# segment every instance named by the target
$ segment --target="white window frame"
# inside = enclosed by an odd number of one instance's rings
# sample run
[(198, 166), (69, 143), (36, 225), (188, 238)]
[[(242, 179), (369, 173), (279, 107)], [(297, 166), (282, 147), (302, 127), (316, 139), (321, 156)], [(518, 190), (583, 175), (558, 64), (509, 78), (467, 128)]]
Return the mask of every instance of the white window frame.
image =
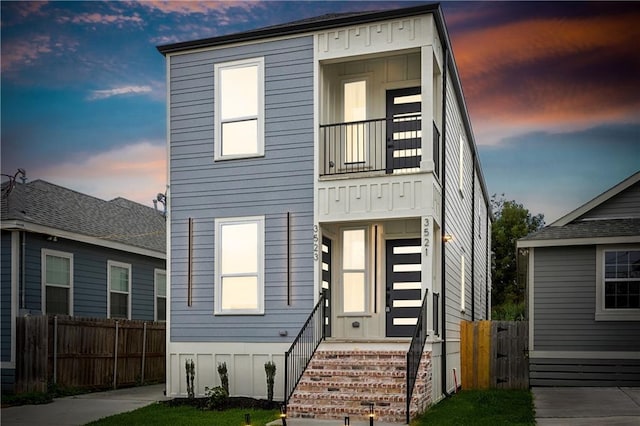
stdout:
[[(166, 322), (166, 317), (168, 314), (167, 296), (166, 283), (166, 270), (162, 269), (155, 268), (154, 271), (154, 321)], [(162, 297), (158, 295), (158, 275), (162, 273), (165, 277), (165, 295), (163, 296), (165, 300), (165, 320), (158, 320), (158, 297)]]
[[(131, 320), (132, 294), (132, 269), (131, 264), (109, 260), (107, 262), (107, 318), (111, 318), (111, 302), (110, 297), (112, 292), (111, 287), (111, 269), (113, 266), (128, 269), (128, 283), (129, 287), (128, 290), (127, 311), (127, 319)], [(126, 294), (122, 292), (114, 290), (115, 293)]]
[[(264, 69), (264, 58), (260, 57), (228, 62), (214, 64), (214, 118), (215, 126), (214, 161), (259, 157), (264, 156), (264, 107), (265, 103), (264, 96), (264, 82), (265, 78)], [(221, 108), (222, 104), (222, 100), (221, 96), (222, 92), (220, 77), (223, 70), (227, 69), (248, 67), (251, 66), (258, 66), (257, 84), (258, 88), (258, 95), (257, 116), (252, 116), (242, 117), (241, 119), (257, 119), (257, 151), (253, 153), (227, 155), (223, 155), (222, 150), (222, 124), (226, 122), (231, 122), (240, 121), (240, 117), (236, 117), (232, 120), (222, 120)]]
[(69, 269), (70, 267), (69, 276), (69, 316), (74, 316), (73, 295), (73, 273), (74, 269), (73, 262), (73, 254), (71, 253), (43, 248), (41, 250), (41, 280), (42, 284), (41, 291), (41, 309), (42, 313), (46, 314), (46, 286), (67, 288), (54, 284), (47, 284), (46, 279), (46, 260), (47, 256), (54, 256), (69, 259)]
[(627, 245), (605, 245), (596, 247), (596, 304), (595, 321), (640, 321), (640, 309), (619, 309), (605, 308), (605, 280), (604, 276), (605, 270), (605, 252), (614, 251), (640, 251), (640, 246), (636, 245), (631, 246)]
[[(251, 216), (247, 217), (219, 218), (215, 220), (215, 239), (214, 256), (215, 260), (214, 311), (214, 315), (264, 315), (264, 279), (265, 235), (265, 216)], [(257, 297), (258, 305), (256, 309), (233, 309), (231, 310), (222, 308), (222, 280), (223, 276), (221, 267), (222, 261), (222, 226), (232, 224), (248, 224), (253, 223), (257, 224), (257, 274)], [(235, 276), (235, 274), (231, 274), (228, 276)]]

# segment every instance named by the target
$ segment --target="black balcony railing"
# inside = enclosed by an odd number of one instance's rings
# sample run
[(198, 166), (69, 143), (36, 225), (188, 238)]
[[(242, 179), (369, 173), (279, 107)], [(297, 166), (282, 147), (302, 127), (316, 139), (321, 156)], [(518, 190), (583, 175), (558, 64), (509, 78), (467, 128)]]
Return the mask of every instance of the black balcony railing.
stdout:
[(325, 176), (367, 172), (381, 172), (392, 173), (399, 170), (405, 171), (419, 167), (421, 155), (421, 128), (422, 120), (420, 114), (405, 114), (400, 116), (343, 123), (320, 125), (320, 142), (321, 146), (320, 175)]
[(285, 386), (284, 403), (286, 407), (290, 398), (321, 341), (325, 338), (325, 293), (323, 292), (318, 302), (315, 306), (290, 348), (285, 354)]
[(415, 330), (407, 354), (406, 379), (407, 386), (406, 409), (406, 419), (408, 425), (410, 422), (410, 409), (411, 401), (419, 369), (420, 363), (427, 337), (427, 293), (425, 293), (422, 303)]

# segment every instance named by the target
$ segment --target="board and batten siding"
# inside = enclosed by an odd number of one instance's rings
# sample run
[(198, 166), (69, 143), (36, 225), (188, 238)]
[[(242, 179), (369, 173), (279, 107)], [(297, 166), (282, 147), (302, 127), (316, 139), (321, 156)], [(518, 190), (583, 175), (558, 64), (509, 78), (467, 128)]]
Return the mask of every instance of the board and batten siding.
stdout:
[(640, 321), (595, 321), (596, 301), (596, 246), (571, 246), (564, 247), (535, 248), (534, 257), (534, 338), (533, 343), (535, 351), (640, 351)]
[[(170, 342), (225, 342), (286, 343), (293, 339), (313, 307), (313, 254), (312, 250), (314, 161), (313, 154), (314, 126), (313, 111), (313, 37), (298, 37), (169, 56), (170, 118), (171, 281), (171, 307)], [(258, 57), (264, 58), (265, 121), (264, 157), (214, 161), (214, 64)], [(244, 216), (265, 216), (264, 315), (214, 315), (215, 239), (215, 219)], [(192, 306), (188, 306), (187, 293), (189, 245), (188, 225), (190, 217), (193, 221), (192, 246)], [(290, 297), (291, 305), (287, 304), (287, 273), (291, 278)], [(290, 251), (290, 269), (287, 270), (287, 244)], [(287, 232), (287, 213), (290, 213), (290, 228)]]
[(628, 218), (636, 218), (640, 217), (640, 182), (638, 182), (619, 193), (603, 203), (584, 214), (580, 219), (605, 219)]

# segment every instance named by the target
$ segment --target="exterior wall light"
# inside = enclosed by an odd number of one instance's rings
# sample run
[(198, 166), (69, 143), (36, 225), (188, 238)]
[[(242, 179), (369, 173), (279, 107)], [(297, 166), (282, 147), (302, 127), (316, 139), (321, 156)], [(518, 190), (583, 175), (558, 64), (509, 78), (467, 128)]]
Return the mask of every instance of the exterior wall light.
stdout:
[(445, 234), (443, 237), (443, 240), (445, 243), (453, 240), (453, 236), (449, 234)]

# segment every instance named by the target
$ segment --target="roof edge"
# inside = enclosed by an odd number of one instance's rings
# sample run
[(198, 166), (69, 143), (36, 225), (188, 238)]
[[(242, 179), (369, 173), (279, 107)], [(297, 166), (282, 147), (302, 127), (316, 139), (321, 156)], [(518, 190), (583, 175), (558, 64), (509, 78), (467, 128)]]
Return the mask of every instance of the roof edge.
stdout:
[(156, 47), (159, 52), (164, 55), (190, 50), (217, 46), (226, 44), (251, 41), (277, 36), (293, 35), (361, 23), (405, 17), (423, 13), (431, 13), (439, 10), (440, 4), (435, 2), (404, 8), (370, 12), (365, 12), (361, 14), (337, 17), (319, 21), (284, 24), (277, 26), (273, 26), (231, 34), (201, 39), (162, 45)]
[(640, 171), (638, 171), (633, 174), (604, 192), (560, 218), (548, 225), (556, 227), (560, 226), (564, 226), (613, 197), (639, 181), (640, 181)]

